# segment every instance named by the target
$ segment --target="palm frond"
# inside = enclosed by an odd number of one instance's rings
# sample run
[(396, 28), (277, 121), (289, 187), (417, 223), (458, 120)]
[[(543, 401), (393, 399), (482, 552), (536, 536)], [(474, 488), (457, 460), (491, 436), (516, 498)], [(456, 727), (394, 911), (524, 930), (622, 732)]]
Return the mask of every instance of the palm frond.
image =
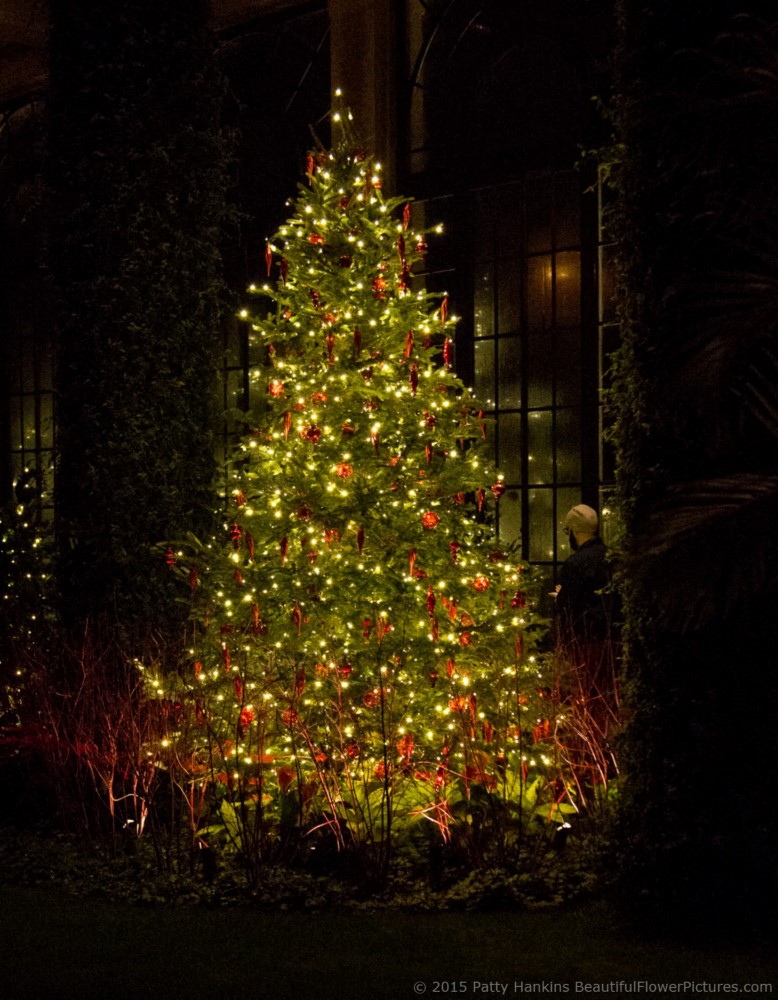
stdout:
[(642, 548), (631, 556), (626, 567), (655, 615), (657, 624), (679, 633), (699, 630), (715, 620), (730, 619), (778, 581), (778, 475), (760, 475), (749, 473), (681, 484), (671, 489), (649, 518)]

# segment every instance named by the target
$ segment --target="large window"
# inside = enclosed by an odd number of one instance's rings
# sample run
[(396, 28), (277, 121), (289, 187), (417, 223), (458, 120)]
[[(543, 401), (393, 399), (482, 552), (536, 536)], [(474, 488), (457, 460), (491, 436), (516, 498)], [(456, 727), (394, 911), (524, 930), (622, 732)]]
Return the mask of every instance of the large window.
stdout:
[(474, 193), (473, 328), (475, 389), (494, 415), (494, 452), (509, 489), (498, 510), (500, 536), (507, 544), (522, 536), (524, 557), (533, 562), (553, 564), (560, 557), (560, 535), (556, 528), (566, 509), (582, 500), (582, 376), (580, 177), (573, 171), (547, 173)]
[(465, 0), (407, 0), (408, 61), (406, 162), (410, 189), (425, 201), (430, 219), (442, 214), (450, 250), (430, 262), (435, 287), (446, 287), (462, 320), (457, 333), (457, 370), (487, 405), (494, 456), (508, 488), (494, 510), (501, 542), (518, 545), (522, 558), (544, 569), (550, 585), (569, 550), (560, 524), (569, 507), (582, 502), (601, 507), (600, 490), (612, 471), (603, 456), (601, 406), (602, 358), (616, 329), (598, 305), (598, 270), (607, 263), (607, 248), (598, 234), (597, 196), (590, 190), (592, 179), (577, 169), (593, 103), (592, 65), (608, 34), (570, 0), (552, 0), (541, 6), (520, 0), (511, 4)]
[(15, 317), (12, 310), (6, 336), (5, 352), (7, 367), (7, 418), (10, 462), (10, 477), (17, 490), (17, 499), (32, 500), (37, 518), (46, 517), (53, 502), (53, 437), (54, 431), (53, 408), (53, 363), (49, 316), (42, 317), (40, 289), (29, 287), (18, 291), (26, 293), (27, 310), (20, 309)]
[(0, 227), (0, 397), (0, 442), (2, 446), (2, 501), (24, 501), (28, 513), (40, 520), (50, 517), (53, 500), (54, 397), (53, 378), (52, 296), (39, 253), (43, 242), (42, 200), (39, 166), (42, 107), (33, 101), (0, 115), (0, 190), (3, 194)]

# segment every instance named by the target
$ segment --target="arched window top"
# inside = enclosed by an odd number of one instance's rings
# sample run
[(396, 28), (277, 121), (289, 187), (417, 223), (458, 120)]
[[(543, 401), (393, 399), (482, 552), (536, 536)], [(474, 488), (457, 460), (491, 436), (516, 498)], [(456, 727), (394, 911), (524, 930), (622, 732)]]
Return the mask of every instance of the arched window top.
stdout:
[(447, 171), (465, 174), (504, 176), (541, 167), (571, 165), (584, 135), (593, 86), (592, 53), (603, 46), (604, 36), (585, 4), (557, 0), (541, 5), (523, 0), (507, 3), (496, 0), (412, 0), (409, 7), (412, 47), (407, 101), (410, 172), (417, 173), (445, 164)]

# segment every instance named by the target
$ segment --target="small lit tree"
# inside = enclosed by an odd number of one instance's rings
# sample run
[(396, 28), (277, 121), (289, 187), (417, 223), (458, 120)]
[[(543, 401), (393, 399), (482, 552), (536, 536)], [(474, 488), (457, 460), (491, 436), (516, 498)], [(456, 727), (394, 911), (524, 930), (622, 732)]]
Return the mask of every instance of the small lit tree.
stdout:
[(415, 227), (410, 203), (383, 195), (380, 168), (352, 143), (342, 114), (332, 118), (342, 138), (333, 151), (313, 150), (290, 217), (266, 247), (267, 285), (251, 288), (261, 305), (243, 316), (250, 324), (257, 361), (250, 374), (258, 402), (245, 418), (248, 430), (233, 461), (224, 542), (170, 546), (167, 561), (190, 582), (195, 622), (192, 661), (183, 685), (199, 722), (185, 749), (225, 787), (222, 817), (245, 842), (247, 814), (256, 837), (266, 836), (270, 815), (298, 829), (320, 825), (338, 842), (388, 848), (392, 829), (414, 817), (432, 819), (447, 839), (456, 811), (510, 786), (508, 798), (535, 809), (531, 731), (547, 709), (532, 710), (541, 687), (534, 648), (543, 628), (527, 595), (528, 580), (513, 555), (497, 546), (493, 514), (505, 486), (489, 461), (484, 411), (451, 368), (454, 319), (446, 298), (420, 288), (419, 272), (431, 233)]

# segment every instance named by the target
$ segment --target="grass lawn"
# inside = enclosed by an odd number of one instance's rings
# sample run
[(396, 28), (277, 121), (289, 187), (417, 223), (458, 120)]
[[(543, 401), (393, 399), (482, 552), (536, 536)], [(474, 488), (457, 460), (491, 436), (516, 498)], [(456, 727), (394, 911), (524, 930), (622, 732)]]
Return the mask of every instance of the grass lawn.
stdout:
[(573, 908), (512, 912), (410, 913), (396, 910), (297, 912), (270, 912), (249, 907), (165, 906), (146, 907), (68, 896), (51, 889), (0, 886), (0, 999), (89, 1000), (208, 998), (215, 1000), (396, 1000), (453, 995), (465, 998), (493, 995), (519, 998), (532, 990), (577, 995), (608, 992), (626, 996), (628, 991), (610, 984), (645, 980), (644, 992), (654, 996), (663, 983), (768, 984), (778, 993), (778, 960), (767, 944), (693, 947), (666, 940), (645, 940), (633, 934), (601, 902)]

